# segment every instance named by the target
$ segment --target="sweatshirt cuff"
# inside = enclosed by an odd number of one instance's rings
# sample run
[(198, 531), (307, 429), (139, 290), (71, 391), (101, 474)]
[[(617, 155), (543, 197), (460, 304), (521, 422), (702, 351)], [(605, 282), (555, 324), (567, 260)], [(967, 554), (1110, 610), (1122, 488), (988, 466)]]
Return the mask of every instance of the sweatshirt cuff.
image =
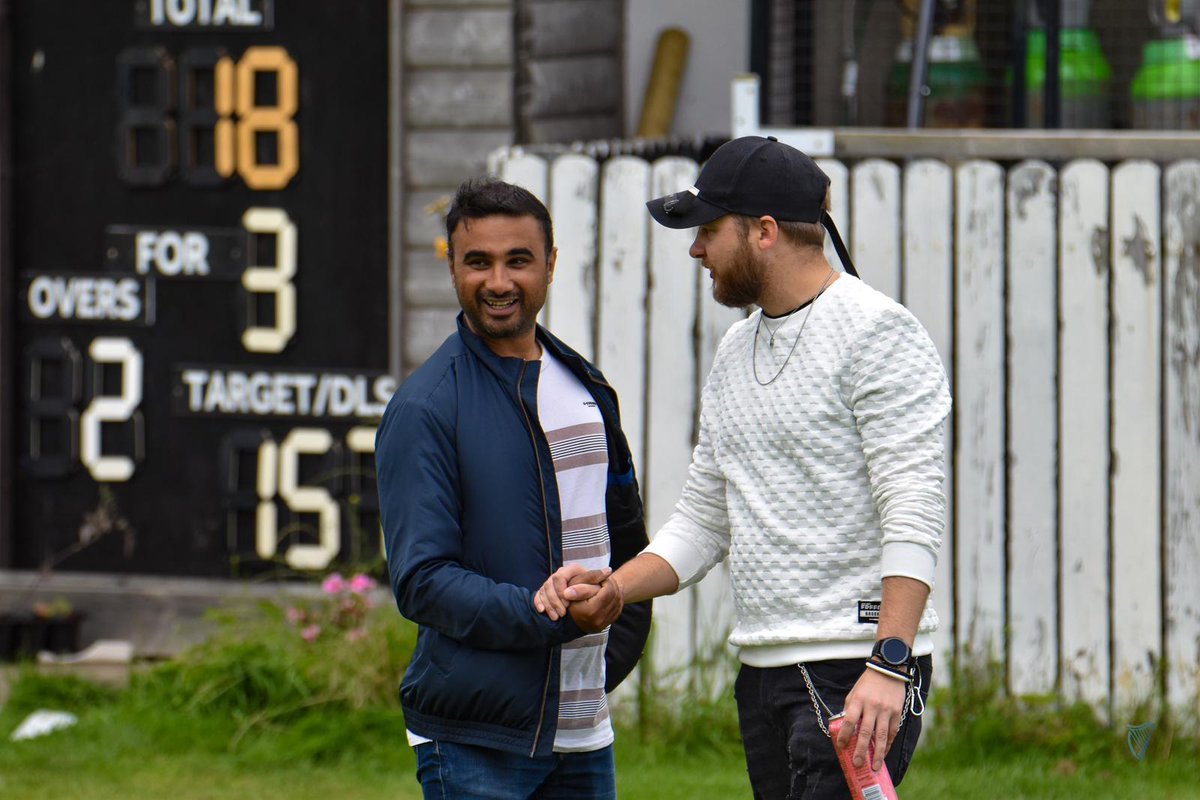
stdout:
[(708, 565), (703, 553), (686, 541), (665, 531), (660, 531), (642, 552), (656, 555), (663, 559), (674, 571), (679, 581), (679, 590), (695, 583), (706, 574)]
[(936, 555), (926, 547), (912, 542), (899, 541), (886, 543), (882, 549), (882, 564), (881, 577), (906, 577), (917, 580), (933, 588), (936, 565)]

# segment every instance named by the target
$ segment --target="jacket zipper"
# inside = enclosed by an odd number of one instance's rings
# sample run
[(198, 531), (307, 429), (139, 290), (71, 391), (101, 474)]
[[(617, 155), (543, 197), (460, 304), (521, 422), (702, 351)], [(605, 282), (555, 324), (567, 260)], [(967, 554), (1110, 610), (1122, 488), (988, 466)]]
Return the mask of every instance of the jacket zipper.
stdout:
[[(535, 459), (538, 471), (539, 481), (542, 485), (542, 497), (544, 528), (546, 536), (547, 551), (550, 562), (551, 572), (555, 570), (552, 544), (548, 516), (548, 509), (546, 503), (546, 492), (544, 483), (541, 479), (542, 473), (542, 466), (533, 425), (523, 401), (521, 390), (527, 363), (523, 361), (516, 386), (517, 402), (522, 411), (534, 448)], [(529, 757), (535, 756), (540, 739), (548, 699), (549, 683), (552, 669), (553, 649), (549, 651), (541, 705), (539, 712), (538, 723)]]

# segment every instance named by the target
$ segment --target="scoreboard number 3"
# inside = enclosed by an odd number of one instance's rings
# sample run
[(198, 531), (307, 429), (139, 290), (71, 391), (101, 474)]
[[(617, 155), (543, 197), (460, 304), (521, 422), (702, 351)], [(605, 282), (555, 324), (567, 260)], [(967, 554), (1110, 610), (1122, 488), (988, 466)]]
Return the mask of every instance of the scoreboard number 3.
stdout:
[(295, 276), (297, 267), (297, 227), (281, 208), (249, 208), (243, 215), (243, 227), (251, 234), (273, 234), (275, 241), (274, 266), (249, 265), (242, 274), (242, 285), (247, 293), (249, 318), (253, 319), (255, 294), (273, 294), (275, 302), (274, 324), (270, 327), (251, 324), (242, 332), (242, 344), (247, 351), (258, 353), (281, 353), (295, 334), (297, 325)]

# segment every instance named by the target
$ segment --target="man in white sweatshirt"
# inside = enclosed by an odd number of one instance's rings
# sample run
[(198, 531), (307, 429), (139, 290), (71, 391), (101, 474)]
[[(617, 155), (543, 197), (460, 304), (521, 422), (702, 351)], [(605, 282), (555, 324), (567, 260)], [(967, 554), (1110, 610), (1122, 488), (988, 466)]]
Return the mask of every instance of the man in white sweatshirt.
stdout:
[[(943, 428), (951, 403), (942, 363), (926, 332), (904, 307), (858, 280), (828, 212), (828, 178), (807, 155), (770, 137), (743, 137), (721, 146), (704, 166), (694, 187), (647, 203), (654, 220), (670, 228), (699, 228), (689, 253), (711, 273), (715, 298), (726, 306), (759, 308), (725, 333), (703, 391), (699, 437), (677, 510), (641, 554), (608, 578), (576, 568), (560, 569), (539, 591), (534, 605), (556, 620), (573, 603), (610, 602), (614, 593), (626, 603), (674, 592), (698, 581), (718, 562), (728, 557), (737, 619), (730, 637), (742, 664), (734, 690), (754, 797), (816, 799), (850, 797), (826, 729), (829, 715), (846, 712), (839, 745), (854, 747), (854, 763), (887, 764), (894, 783), (903, 778), (920, 732), (920, 715), (929, 684), (936, 615), (927, 604), (945, 521)], [(849, 274), (834, 270), (822, 252), (827, 229)]]

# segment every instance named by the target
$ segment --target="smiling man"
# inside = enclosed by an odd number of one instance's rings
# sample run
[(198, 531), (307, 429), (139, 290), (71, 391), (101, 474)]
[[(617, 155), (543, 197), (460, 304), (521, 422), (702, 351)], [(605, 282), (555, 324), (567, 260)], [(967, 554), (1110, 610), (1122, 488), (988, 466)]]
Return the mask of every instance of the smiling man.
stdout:
[[(607, 620), (619, 611), (606, 596), (553, 621), (534, 610), (533, 594), (552, 572), (570, 563), (597, 581), (638, 552), (647, 541), (630, 450), (620, 426), (617, 397), (598, 370), (535, 322), (553, 277), (556, 255), (550, 216), (542, 203), (525, 189), (487, 177), (460, 185), (446, 220), (451, 275), (462, 311), (454, 334), (402, 384), (385, 411), (376, 440), (379, 491), (391, 583), (400, 612), (419, 625), (418, 643), (401, 687), (401, 700), (425, 798), (615, 798), (613, 739), (606, 696), (636, 665), (650, 628), (650, 603), (626, 606), (609, 628)], [(584, 614), (606, 618), (605, 626), (579, 625)]]

